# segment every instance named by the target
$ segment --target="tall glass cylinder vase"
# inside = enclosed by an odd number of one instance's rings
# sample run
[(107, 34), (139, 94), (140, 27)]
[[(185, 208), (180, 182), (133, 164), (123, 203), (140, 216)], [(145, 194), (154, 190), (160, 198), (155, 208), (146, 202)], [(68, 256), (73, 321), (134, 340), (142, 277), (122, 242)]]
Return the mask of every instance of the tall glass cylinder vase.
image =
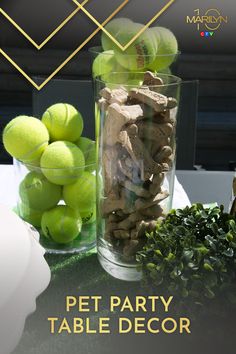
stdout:
[(154, 230), (159, 219), (164, 217), (167, 212), (171, 209), (174, 184), (176, 149), (176, 121), (181, 83), (181, 79), (172, 75), (160, 74), (156, 76), (149, 72), (143, 73), (118, 73), (106, 74), (106, 79), (97, 76), (94, 81), (95, 85), (96, 129), (98, 167), (97, 174), (97, 243), (99, 260), (104, 269), (116, 278), (132, 281), (138, 280), (143, 276), (137, 268), (136, 259), (137, 252), (141, 250), (147, 240), (147, 234)]

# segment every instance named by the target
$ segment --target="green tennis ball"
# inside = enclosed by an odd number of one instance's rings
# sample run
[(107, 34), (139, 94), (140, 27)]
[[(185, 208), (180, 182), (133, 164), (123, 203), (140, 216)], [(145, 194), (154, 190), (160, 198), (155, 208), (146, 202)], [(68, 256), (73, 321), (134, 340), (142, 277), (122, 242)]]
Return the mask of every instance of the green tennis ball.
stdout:
[[(157, 44), (156, 39), (153, 33), (150, 29), (146, 29), (125, 51), (122, 50), (117, 46), (114, 47), (114, 51), (116, 56), (116, 59), (120, 65), (122, 65), (126, 69), (134, 71), (140, 71), (144, 69), (154, 61), (157, 53)], [(132, 23), (127, 26), (120, 29), (117, 35), (117, 38), (122, 45), (126, 45), (129, 41), (133, 39), (136, 34), (142, 30), (144, 26), (136, 23)]]
[(94, 223), (96, 220), (96, 206), (93, 207), (93, 208), (86, 210), (80, 211), (80, 217), (81, 215), (83, 225)]
[[(111, 20), (105, 27), (105, 28), (116, 40), (117, 36), (118, 31), (119, 33), (120, 28), (128, 26), (128, 25), (133, 22), (130, 19), (126, 18), (118, 18)], [(102, 32), (101, 38), (102, 46), (105, 51), (113, 49), (114, 45), (114, 43), (112, 39), (104, 32)]]
[(96, 176), (86, 171), (85, 171), (81, 177), (73, 184), (64, 186), (63, 191), (63, 198), (66, 204), (72, 208), (79, 210), (79, 212), (84, 212), (82, 211), (90, 210), (94, 207), (96, 200)]
[(119, 82), (123, 82), (124, 83), (127, 81), (128, 73), (127, 73), (123, 71), (128, 71), (118, 63), (115, 58), (115, 54), (113, 50), (109, 50), (102, 53), (98, 55), (94, 61), (93, 66), (93, 77), (95, 78), (99, 78), (107, 84), (107, 87), (109, 87), (109, 84), (119, 84)]
[[(107, 88), (111, 89), (111, 90), (119, 88), (122, 85), (127, 85), (127, 84), (129, 81), (129, 73), (126, 69), (122, 68), (122, 71), (120, 72), (113, 73), (101, 75), (103, 76), (101, 78), (103, 82), (105, 82)], [(125, 70), (125, 73), (124, 71)]]
[[(126, 87), (127, 89), (128, 90), (132, 88), (141, 86), (143, 82), (144, 74), (142, 73), (135, 73), (131, 71), (126, 71), (126, 72), (107, 74), (103, 75), (102, 78), (105, 83), (106, 83), (106, 87), (110, 88), (111, 90), (119, 88), (122, 86)], [(123, 70), (124, 72), (124, 67)]]
[(60, 205), (52, 209), (43, 213), (42, 218), (41, 225), (42, 231), (44, 236), (57, 243), (62, 244), (66, 244), (72, 242), (76, 238), (77, 238), (81, 231), (82, 225), (82, 221), (80, 216), (78, 212), (65, 205)]
[(23, 203), (20, 203), (18, 206), (18, 215), (25, 221), (37, 228), (39, 228), (41, 225), (41, 221), (43, 213), (43, 211), (35, 210), (31, 208)]
[(19, 187), (19, 193), (22, 203), (32, 209), (39, 211), (44, 211), (53, 207), (57, 205), (61, 198), (62, 194), (62, 189), (60, 186), (53, 184), (47, 180), (44, 175), (33, 171), (33, 172), (28, 173), (21, 183)]
[(98, 77), (104, 74), (112, 72), (115, 65), (114, 51), (113, 50), (109, 50), (101, 53), (96, 57), (93, 63), (92, 71), (93, 73), (93, 77)]
[(156, 36), (156, 39), (158, 43), (158, 49), (157, 56), (153, 63), (147, 67), (153, 71), (157, 71), (157, 72), (161, 70), (169, 67), (174, 61), (175, 60), (178, 53), (178, 44), (177, 40), (175, 36), (169, 29), (162, 27), (154, 27), (149, 30)]
[(23, 116), (19, 116), (10, 121), (6, 126), (3, 132), (3, 143), (5, 148), (10, 155), (15, 158), (20, 160), (25, 163), (37, 165), (39, 161), (42, 154), (48, 145), (49, 139), (49, 135), (47, 129), (41, 121), (33, 117)]
[(51, 142), (62, 140), (65, 141), (76, 142), (80, 137), (82, 133), (83, 129), (83, 119), (80, 113), (72, 105), (63, 103), (59, 103), (53, 105), (46, 110), (42, 117), (42, 123), (45, 125), (49, 132)]
[(94, 141), (90, 139), (85, 137), (82, 137), (78, 140), (77, 145), (83, 153), (84, 154), (85, 162), (86, 165), (85, 170), (89, 172), (93, 172), (95, 170), (96, 166), (95, 167), (96, 161), (96, 145)]
[(49, 181), (58, 185), (64, 185), (73, 183), (82, 175), (84, 171), (85, 161), (84, 156), (81, 150), (74, 144), (70, 142), (64, 141), (59, 141), (51, 144), (46, 148), (41, 158), (40, 162), (41, 168), (43, 173)]

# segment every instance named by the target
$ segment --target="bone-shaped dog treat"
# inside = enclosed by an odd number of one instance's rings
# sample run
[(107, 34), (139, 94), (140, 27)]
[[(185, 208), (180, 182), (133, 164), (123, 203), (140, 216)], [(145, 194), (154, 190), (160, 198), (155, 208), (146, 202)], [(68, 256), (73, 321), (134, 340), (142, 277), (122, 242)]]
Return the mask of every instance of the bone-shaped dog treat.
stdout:
[(162, 216), (163, 216), (163, 210), (160, 205), (156, 204), (158, 205), (155, 205), (146, 209), (141, 210), (142, 215), (144, 215), (144, 217), (152, 218), (156, 218), (157, 219)]
[(169, 123), (173, 125), (176, 125), (177, 112), (178, 108), (176, 107), (172, 109), (169, 108), (164, 110), (165, 111), (157, 112), (151, 107), (147, 105), (142, 103), (140, 105), (139, 101), (135, 100), (132, 101), (136, 103), (134, 104), (139, 104), (143, 111), (143, 115), (142, 120), (146, 121), (147, 120), (152, 121), (150, 122), (161, 124), (165, 123)]
[(168, 103), (167, 108), (169, 109), (173, 109), (177, 107), (177, 100), (175, 98), (171, 97), (168, 98)]
[(132, 89), (129, 94), (131, 98), (133, 98), (139, 101), (140, 102), (145, 104), (151, 107), (156, 111), (154, 112), (162, 112), (166, 110), (166, 109), (170, 109), (176, 107), (177, 103), (177, 101), (173, 98), (169, 98), (159, 93), (144, 88), (141, 88), (137, 89)]
[(154, 158), (161, 149), (165, 146), (171, 145), (170, 144), (170, 138), (161, 138), (161, 139), (157, 141), (153, 141), (150, 152), (152, 157)]
[(105, 122), (103, 135), (104, 133), (104, 143), (111, 146), (115, 144), (116, 144), (118, 137), (119, 134), (125, 124), (134, 122), (143, 115), (143, 111), (139, 105), (133, 106), (121, 106), (116, 103), (109, 105), (108, 112), (108, 114)]
[(140, 169), (141, 173), (141, 179), (145, 181), (151, 177), (153, 173), (157, 173), (161, 171), (160, 167), (152, 158), (150, 154), (139, 137), (135, 133), (137, 126), (134, 125), (133, 127), (130, 127), (129, 132), (125, 130), (120, 132), (119, 139), (120, 143), (124, 146), (134, 162)]
[(170, 169), (170, 164), (166, 162), (162, 162), (164, 163), (161, 163), (162, 171), (164, 172), (168, 172)]
[(106, 222), (106, 233), (109, 233), (117, 229), (117, 223), (111, 222)]
[(125, 199), (119, 199), (115, 200), (108, 197), (103, 201), (103, 203), (102, 207), (103, 215), (107, 215), (113, 212), (114, 211), (121, 209), (124, 209), (126, 205), (126, 203)]
[(131, 239), (136, 239), (140, 238), (145, 237), (146, 233), (149, 233), (155, 230), (156, 229), (157, 221), (154, 220), (146, 222), (143, 220), (141, 221), (139, 221), (136, 225), (136, 229), (131, 231)]
[(126, 181), (121, 181), (121, 184), (127, 189), (135, 193), (137, 196), (145, 198), (149, 198), (150, 196), (150, 195), (149, 191), (144, 188), (140, 185), (137, 185), (128, 180), (124, 180)]
[(146, 139), (153, 140), (158, 143), (159, 140), (164, 139), (165, 139), (171, 136), (173, 131), (173, 127), (170, 123), (160, 124), (152, 123), (143, 121), (143, 122), (138, 123), (138, 134), (141, 139)]
[(118, 157), (119, 152), (119, 148), (118, 146), (114, 146), (112, 147), (106, 148), (104, 149), (102, 159), (103, 163), (103, 167), (104, 185), (105, 195), (110, 195), (112, 194), (116, 196), (117, 192), (115, 187), (117, 183), (116, 179), (117, 175), (117, 164), (113, 162), (116, 161)]
[(117, 239), (124, 239), (122, 240), (128, 239), (130, 238), (130, 234), (129, 231), (125, 230), (121, 230), (123, 229), (119, 230), (115, 230), (113, 233), (114, 237)]
[(154, 176), (152, 182), (152, 183), (149, 188), (149, 192), (150, 192), (152, 196), (156, 196), (161, 190), (161, 188), (164, 178), (164, 173), (160, 173), (155, 175)]
[(124, 217), (123, 215), (122, 217), (120, 216), (116, 213), (113, 213), (109, 215), (108, 218), (108, 222), (111, 223), (117, 223), (122, 221)]
[[(144, 78), (143, 85), (146, 86), (159, 86), (163, 85), (163, 80), (160, 78), (156, 76), (152, 72), (148, 71), (144, 74)], [(152, 90), (154, 90), (154, 87), (152, 87)]]
[(107, 111), (108, 107), (109, 107), (109, 103), (106, 99), (102, 97), (98, 102), (98, 106), (103, 112)]
[(125, 88), (120, 88), (112, 90), (106, 87), (100, 91), (100, 95), (107, 100), (110, 104), (115, 103), (122, 105), (126, 103), (128, 98), (128, 93)]
[(164, 146), (158, 153), (155, 157), (154, 160), (159, 163), (163, 162), (167, 162), (166, 161), (172, 154), (172, 150), (170, 146)]
[(137, 211), (151, 207), (157, 204), (158, 204), (169, 196), (169, 193), (166, 191), (162, 191), (153, 198), (149, 200), (143, 199), (137, 199), (135, 203), (136, 210), (139, 210)]
[(127, 240), (123, 249), (123, 252), (124, 256), (129, 257), (133, 256), (137, 251), (141, 249), (142, 245), (140, 244), (139, 240)]
[[(102, 209), (103, 215), (106, 216), (116, 211), (118, 215), (128, 214), (132, 214), (135, 210), (134, 202), (132, 200), (128, 194), (130, 193), (129, 191), (127, 195), (127, 190), (123, 189), (125, 188), (120, 188), (120, 195), (119, 199), (114, 199), (114, 194), (109, 195), (103, 200)], [(119, 211), (121, 211), (121, 214), (119, 214)]]
[(135, 226), (137, 221), (142, 220), (142, 216), (139, 212), (135, 212), (135, 213), (130, 214), (127, 218), (117, 224), (117, 228), (119, 229), (123, 229), (128, 230), (134, 227)]
[(117, 163), (119, 169), (123, 174), (125, 176), (131, 180), (133, 180), (134, 170), (133, 172), (132, 167), (128, 167), (126, 163), (126, 160), (118, 160)]
[(178, 109), (179, 108), (175, 107), (174, 108), (167, 110), (164, 115), (164, 118), (166, 122), (170, 122), (173, 125), (177, 124), (176, 123), (177, 113)]

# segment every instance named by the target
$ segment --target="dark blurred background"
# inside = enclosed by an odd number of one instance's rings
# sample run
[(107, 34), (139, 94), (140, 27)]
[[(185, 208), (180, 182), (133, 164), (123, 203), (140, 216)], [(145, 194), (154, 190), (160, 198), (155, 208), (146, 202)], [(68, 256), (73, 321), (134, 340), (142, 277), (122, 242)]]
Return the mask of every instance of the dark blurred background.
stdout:
[[(199, 99), (196, 134), (196, 151), (194, 164), (208, 170), (234, 170), (236, 166), (236, 46), (234, 35), (236, 27), (235, 0), (218, 1), (200, 0), (176, 0), (174, 4), (153, 24), (168, 27), (173, 31), (178, 39), (180, 49), (182, 53), (174, 69), (174, 73), (186, 80), (199, 79)], [(96, 29), (96, 25), (80, 11), (76, 14), (56, 36), (40, 51), (33, 47), (14, 27), (4, 16), (0, 13), (0, 47), (19, 65), (32, 77), (47, 77)], [(76, 5), (70, 0), (43, 0), (39, 2), (35, 0), (1, 0), (1, 8), (9, 15), (39, 44), (70, 14), (76, 9)], [(0, 127), (1, 131), (9, 120), (20, 114), (32, 114), (33, 88), (17, 70), (0, 55)], [(56, 79), (87, 80), (91, 78), (91, 63), (88, 48), (100, 44), (100, 32), (57, 74)], [(131, 0), (116, 17), (128, 17), (137, 22), (147, 23), (168, 1), (162, 0), (155, 2), (151, 0)], [(198, 30), (196, 24), (186, 24), (186, 16), (192, 17), (196, 9), (200, 10), (202, 16), (210, 7), (218, 10), (223, 17), (228, 16), (228, 23), (223, 23), (212, 38), (200, 36), (200, 32), (207, 29), (203, 27)], [(101, 23), (123, 2), (120, 0), (90, 0), (85, 6)], [(0, 148), (0, 164), (10, 163), (12, 159)], [(93, 127), (93, 117), (89, 116), (84, 119)], [(80, 97), (78, 97), (78, 109), (80, 104)]]

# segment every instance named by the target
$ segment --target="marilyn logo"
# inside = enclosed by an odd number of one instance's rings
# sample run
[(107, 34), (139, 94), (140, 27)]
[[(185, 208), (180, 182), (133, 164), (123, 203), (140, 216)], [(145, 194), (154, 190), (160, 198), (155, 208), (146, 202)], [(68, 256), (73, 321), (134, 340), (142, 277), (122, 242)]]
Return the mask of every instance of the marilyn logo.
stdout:
[(200, 35), (203, 37), (213, 37), (216, 31), (220, 28), (222, 24), (224, 24), (228, 23), (228, 16), (223, 16), (219, 10), (217, 9), (209, 9), (204, 13), (206, 14), (202, 14), (200, 9), (196, 9), (195, 11), (194, 9), (195, 15), (193, 16), (187, 16), (186, 20), (187, 24), (194, 24), (197, 26), (197, 30), (200, 31)]

